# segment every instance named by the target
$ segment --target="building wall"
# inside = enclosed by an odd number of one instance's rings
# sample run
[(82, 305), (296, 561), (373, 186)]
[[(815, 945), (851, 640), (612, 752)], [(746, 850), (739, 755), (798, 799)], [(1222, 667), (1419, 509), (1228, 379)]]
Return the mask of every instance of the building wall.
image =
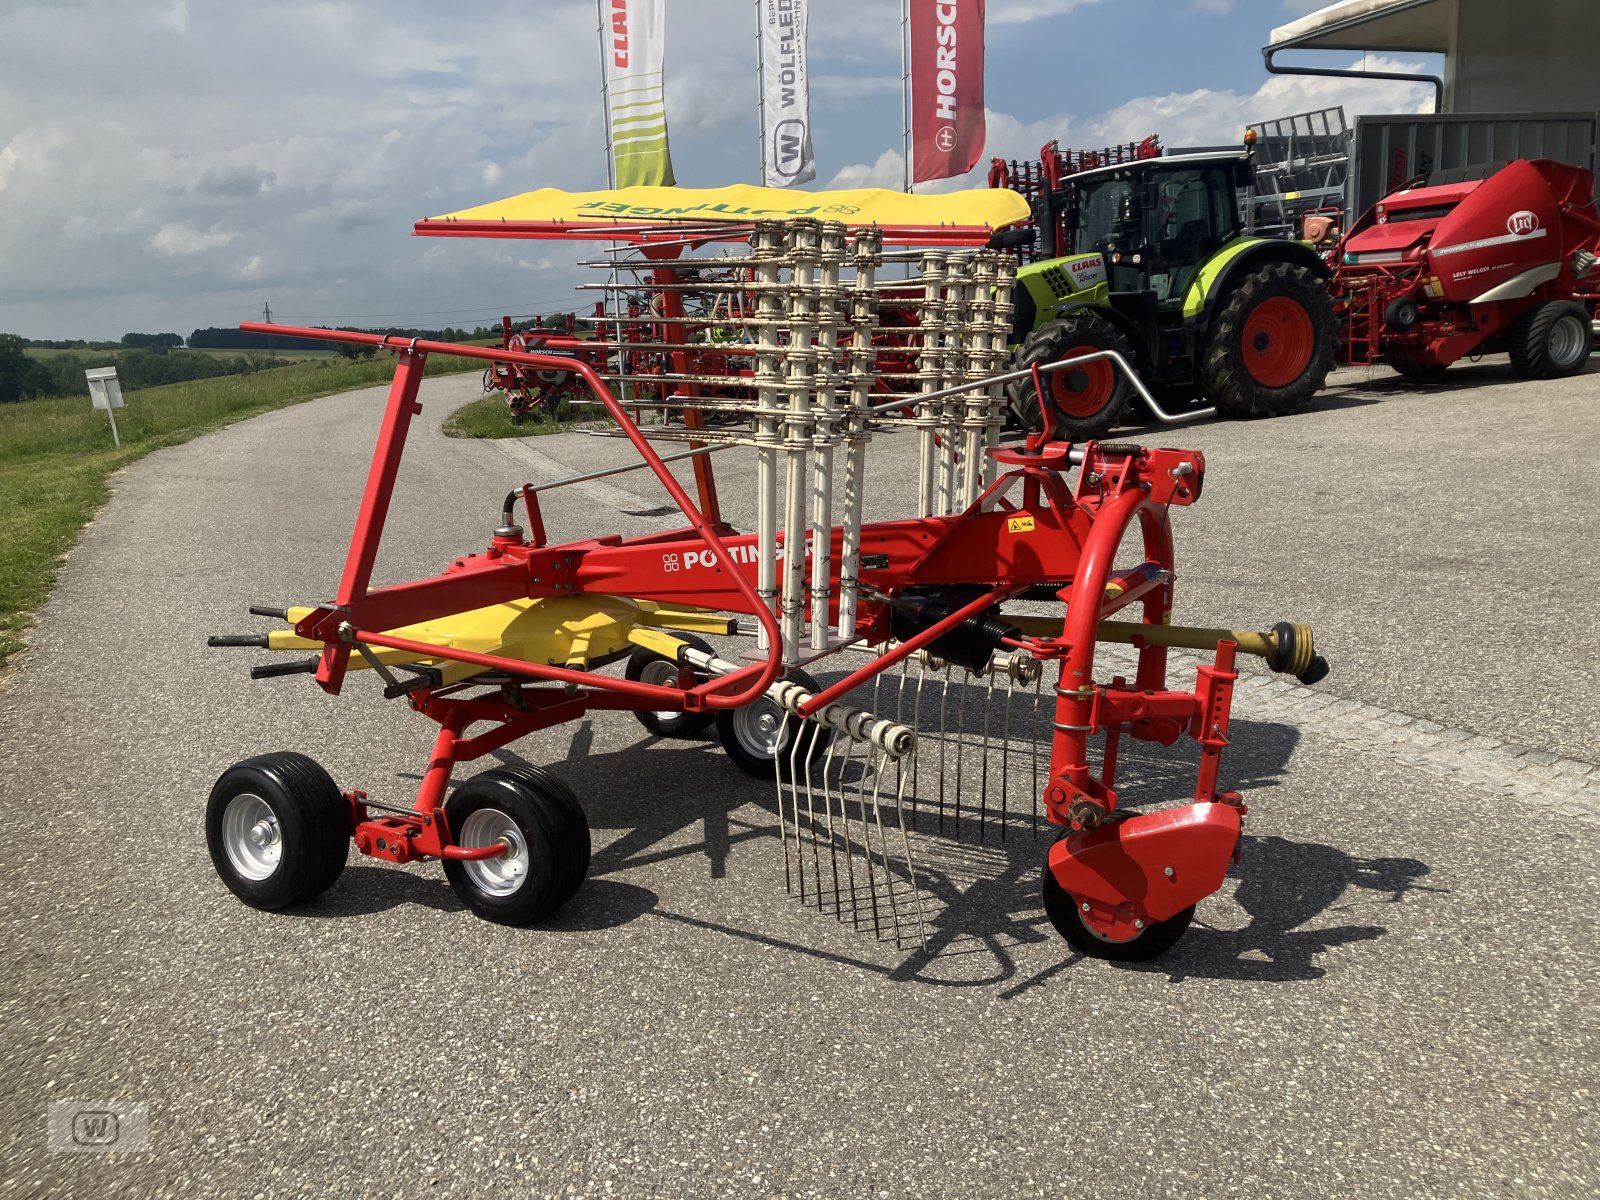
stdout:
[(1446, 108), (1450, 113), (1600, 111), (1600, 5), (1593, 0), (1548, 0), (1544, 3), (1509, 3), (1504, 0), (1458, 0), (1452, 49), (1447, 61)]

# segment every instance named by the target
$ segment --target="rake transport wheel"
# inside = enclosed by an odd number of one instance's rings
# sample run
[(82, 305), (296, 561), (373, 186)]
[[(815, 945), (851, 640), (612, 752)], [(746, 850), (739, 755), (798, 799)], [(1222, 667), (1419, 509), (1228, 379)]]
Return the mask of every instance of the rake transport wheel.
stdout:
[(575, 894), (587, 873), (591, 851), (589, 828), (581, 807), (568, 787), (537, 767), (499, 767), (470, 778), (453, 791), (443, 810), (455, 844), (470, 849), (504, 842), (508, 851), (501, 856), (479, 860), (444, 859), (445, 875), (459, 899), (481, 917), (504, 925), (529, 926), (558, 908)]
[[(790, 714), (769, 698), (764, 696), (737, 709), (721, 709), (716, 716), (718, 735), (728, 756), (740, 770), (756, 778), (771, 781), (777, 773), (780, 763), (787, 764), (792, 756), (797, 763), (804, 763), (808, 757), (824, 751), (832, 738), (832, 729)], [(813, 693), (823, 690), (816, 680), (804, 671), (795, 669), (783, 678)]]
[(310, 900), (332, 886), (344, 869), (351, 835), (349, 804), (326, 771), (309, 757), (293, 752), (276, 752), (245, 759), (226, 770), (211, 790), (205, 817), (206, 840), (214, 867), (226, 886), (245, 903), (263, 910), (277, 910)]
[(1214, 319), (1201, 354), (1200, 372), (1204, 391), (1222, 415), (1245, 418), (1287, 414), (1304, 409), (1323, 384), (1334, 363), (1335, 321), (1332, 299), (1326, 285), (1307, 267), (1278, 262), (1260, 266), (1235, 287)]
[(1586, 310), (1578, 304), (1553, 300), (1530, 309), (1515, 322), (1509, 333), (1509, 349), (1511, 364), (1518, 375), (1531, 379), (1549, 379), (1569, 376), (1581, 371), (1591, 353), (1592, 327)]
[[(635, 710), (633, 715), (649, 733), (663, 738), (684, 739), (692, 737), (708, 728), (716, 718), (714, 712), (654, 711)], [(630, 654), (625, 673), (627, 679), (665, 687), (677, 688), (679, 681), (680, 666), (677, 662), (642, 646), (636, 646)], [(673, 634), (702, 653), (713, 654), (712, 648), (700, 638), (684, 633)]]
[[(1050, 867), (1048, 853), (1042, 873), (1042, 899), (1045, 912), (1056, 931), (1078, 952), (1089, 957), (1125, 962), (1144, 961), (1157, 957), (1175, 945), (1187, 929), (1195, 913), (1195, 906), (1191, 905), (1166, 920), (1150, 922), (1130, 939), (1115, 941), (1087, 922), (1077, 899), (1060, 885)], [(1057, 839), (1068, 835), (1065, 830)]]
[[(1131, 388), (1125, 376), (1110, 360), (1102, 359), (1041, 376), (1046, 401), (1056, 410), (1057, 437), (1076, 442), (1101, 437), (1115, 427), (1123, 415)], [(1037, 363), (1041, 367), (1064, 359), (1109, 350), (1117, 352), (1132, 365), (1133, 359), (1128, 343), (1115, 326), (1100, 318), (1079, 314), (1047, 323), (1031, 333), (1017, 357), (1017, 369), (1026, 369)], [(1012, 384), (1012, 409), (1028, 430), (1036, 432), (1042, 427), (1038, 401), (1032, 379), (1022, 379)]]

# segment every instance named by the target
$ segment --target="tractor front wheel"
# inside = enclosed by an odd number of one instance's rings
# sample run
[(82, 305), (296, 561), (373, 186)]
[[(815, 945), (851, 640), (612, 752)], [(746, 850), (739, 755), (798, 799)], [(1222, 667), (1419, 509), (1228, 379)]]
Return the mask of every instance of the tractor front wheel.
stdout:
[[(1118, 424), (1126, 407), (1131, 386), (1119, 368), (1109, 359), (1101, 359), (1041, 375), (1045, 401), (1053, 411), (1058, 438), (1075, 442), (1101, 438)], [(1016, 358), (1019, 370), (1103, 351), (1115, 351), (1131, 364), (1134, 358), (1126, 340), (1114, 325), (1098, 316), (1078, 315), (1046, 323), (1030, 335)], [(1011, 409), (1031, 432), (1042, 429), (1042, 421), (1038, 395), (1030, 378), (1011, 384)]]
[(1305, 409), (1333, 367), (1335, 320), (1332, 298), (1325, 284), (1307, 267), (1279, 262), (1266, 264), (1246, 276), (1229, 294), (1213, 320), (1201, 356), (1201, 375), (1205, 393), (1223, 416), (1248, 418), (1287, 414)]
[(1532, 308), (1516, 321), (1509, 334), (1510, 363), (1518, 375), (1531, 379), (1549, 379), (1570, 376), (1580, 371), (1589, 357), (1592, 338), (1592, 328), (1586, 309), (1571, 302), (1553, 301)]

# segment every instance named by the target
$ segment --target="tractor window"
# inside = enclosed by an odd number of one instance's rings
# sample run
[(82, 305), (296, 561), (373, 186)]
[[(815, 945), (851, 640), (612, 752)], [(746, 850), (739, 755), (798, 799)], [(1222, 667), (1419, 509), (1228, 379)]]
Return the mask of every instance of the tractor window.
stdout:
[(1157, 207), (1155, 215), (1156, 265), (1150, 280), (1159, 302), (1180, 302), (1201, 264), (1223, 244), (1235, 225), (1232, 196), (1226, 171), (1213, 167), (1161, 172), (1157, 177)]
[(1105, 253), (1134, 253), (1138, 248), (1139, 233), (1132, 182), (1124, 178), (1112, 178), (1082, 187), (1079, 196), (1078, 233), (1075, 244), (1080, 251), (1099, 251)]

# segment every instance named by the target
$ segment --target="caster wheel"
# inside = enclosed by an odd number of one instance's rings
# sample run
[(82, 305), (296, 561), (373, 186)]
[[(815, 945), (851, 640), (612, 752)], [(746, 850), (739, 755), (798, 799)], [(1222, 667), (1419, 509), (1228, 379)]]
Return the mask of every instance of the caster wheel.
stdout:
[(226, 886), (244, 902), (259, 909), (276, 910), (304, 902), (324, 892), (336, 881), (344, 868), (351, 836), (349, 805), (326, 770), (306, 756), (290, 752), (276, 752), (247, 759), (229, 768), (215, 783), (207, 804), (205, 823), (207, 844), (214, 867)]
[(1077, 898), (1063, 889), (1050, 868), (1047, 856), (1042, 875), (1042, 898), (1045, 911), (1056, 931), (1076, 950), (1085, 956), (1115, 961), (1133, 962), (1150, 960), (1169, 950), (1183, 936), (1196, 910), (1194, 904), (1165, 920), (1151, 922), (1129, 939), (1112, 938), (1087, 921)]
[[(786, 770), (792, 756), (798, 764), (824, 753), (833, 735), (833, 729), (793, 716), (767, 697), (763, 697), (738, 709), (722, 710), (715, 716), (719, 737), (728, 756), (746, 774), (765, 780), (774, 780), (781, 762)], [(813, 692), (822, 690), (816, 679), (796, 668), (783, 678)], [(797, 748), (794, 740), (802, 739)]]
[[(636, 711), (632, 714), (649, 733), (663, 738), (682, 739), (693, 737), (708, 728), (715, 719), (715, 713), (708, 711), (691, 713), (680, 711)], [(630, 680), (666, 687), (678, 687), (679, 664), (673, 660), (639, 645), (631, 652), (626, 669), (626, 677)], [(674, 633), (699, 651), (713, 653), (712, 648), (700, 638), (688, 634)]]
[(456, 845), (479, 848), (504, 841), (509, 850), (501, 856), (480, 860), (443, 860), (446, 877), (461, 901), (483, 918), (502, 924), (522, 926), (534, 923), (561, 906), (575, 894), (587, 873), (591, 850), (589, 829), (582, 809), (569, 788), (543, 771), (532, 767), (497, 768), (472, 777), (457, 788), (444, 806), (445, 817)]

